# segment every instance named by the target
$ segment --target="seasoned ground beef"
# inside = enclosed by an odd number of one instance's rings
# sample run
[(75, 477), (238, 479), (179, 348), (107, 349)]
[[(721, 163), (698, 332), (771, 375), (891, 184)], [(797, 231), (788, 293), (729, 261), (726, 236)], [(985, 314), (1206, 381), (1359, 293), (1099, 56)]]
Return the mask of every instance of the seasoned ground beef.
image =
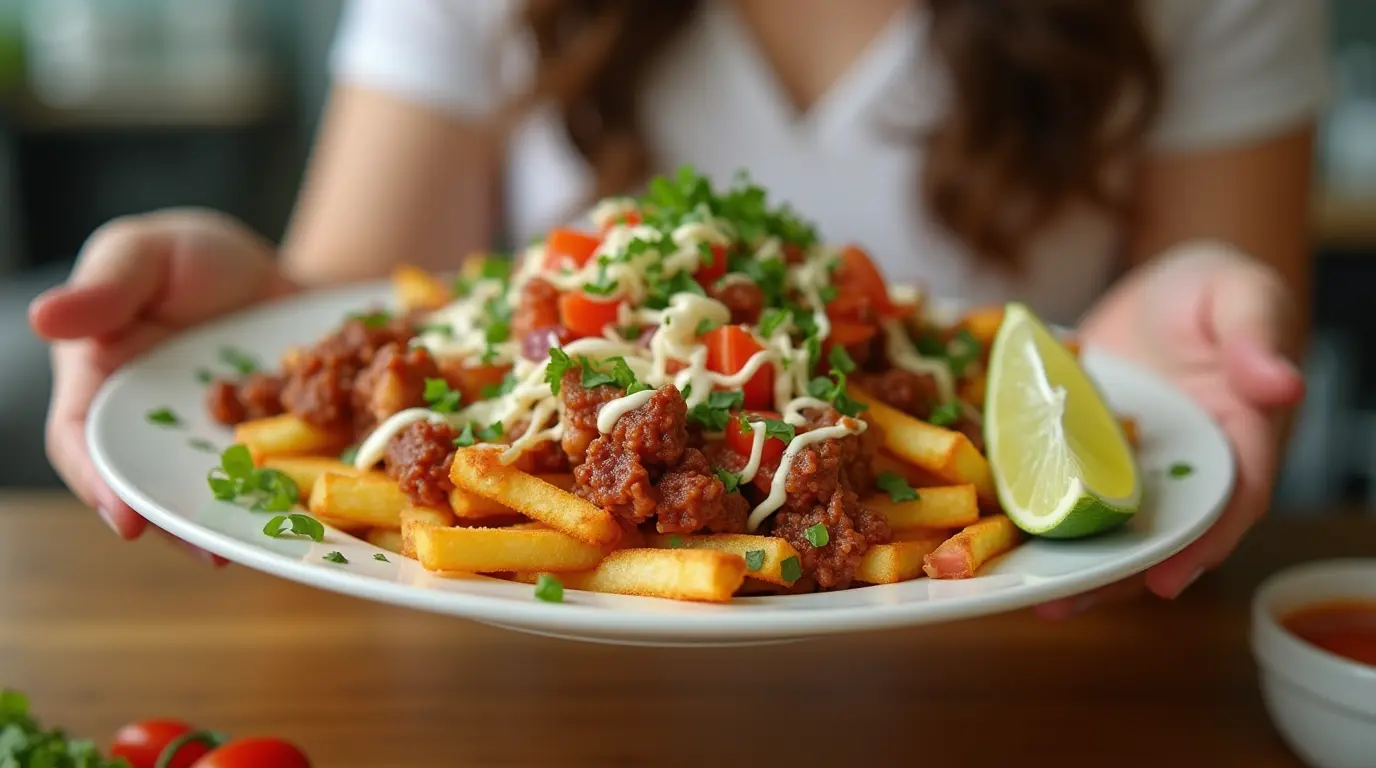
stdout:
[(679, 464), (663, 474), (655, 488), (657, 495), (657, 530), (661, 533), (690, 533), (704, 528), (719, 532), (743, 532), (748, 505), (739, 493), (726, 494), (723, 484), (702, 452), (695, 448), (687, 448)]
[(213, 419), (222, 424), (230, 426), (249, 420), (260, 419), (283, 413), (282, 394), (282, 380), (278, 377), (256, 372), (240, 383), (224, 380), (214, 380), (207, 390), (207, 407)]
[(564, 408), (561, 447), (571, 463), (577, 464), (583, 461), (589, 444), (599, 437), (597, 418), (601, 406), (624, 395), (624, 390), (609, 384), (602, 385), (588, 389), (581, 385), (581, 369), (571, 369), (566, 371), (561, 381), (559, 397)]
[[(864, 554), (870, 546), (888, 541), (891, 535), (885, 518), (860, 506), (855, 494), (848, 489), (836, 488), (824, 503), (814, 503), (808, 506), (793, 504), (773, 516), (773, 534), (785, 539), (797, 549), (804, 574), (813, 577), (821, 589), (843, 589), (849, 586)], [(826, 546), (816, 547), (809, 541), (806, 531), (820, 523), (826, 527), (828, 539)]]
[(719, 287), (712, 287), (711, 295), (727, 307), (731, 314), (731, 323), (753, 325), (758, 322), (765, 305), (765, 297), (762, 289), (754, 283), (733, 281)]
[[(522, 471), (533, 474), (548, 474), (565, 473), (569, 471), (570, 465), (568, 458), (558, 443), (550, 441), (541, 441), (526, 449), (512, 465)], [(529, 421), (522, 421), (513, 426), (501, 441), (509, 445), (524, 435), (529, 426)]]
[(532, 278), (522, 288), (520, 296), (514, 308), (511, 323), (511, 332), (515, 338), (520, 339), (539, 329), (556, 328), (561, 325), (558, 306), (559, 292), (551, 283), (538, 278)]
[(425, 405), (424, 392), (426, 379), (439, 377), (440, 373), (435, 361), (425, 348), (407, 348), (392, 342), (380, 349), (371, 362), (355, 379), (351, 393), (355, 428), (360, 435), (370, 431), (378, 424), (399, 411)]
[(897, 368), (890, 368), (878, 373), (865, 373), (855, 374), (853, 379), (857, 385), (885, 404), (917, 418), (927, 418), (935, 407), (941, 404), (941, 396), (935, 378), (928, 374), (920, 374)]
[(621, 520), (635, 524), (645, 521), (655, 512), (656, 500), (649, 473), (636, 452), (613, 440), (607, 435), (596, 439), (589, 445), (585, 461), (574, 469), (576, 494), (609, 512)]
[(287, 380), (282, 393), (282, 402), (286, 409), (303, 420), (320, 427), (347, 427), (353, 425), (354, 409), (353, 389), (356, 377), (372, 363), (381, 350), (389, 346), (405, 347), (414, 334), (414, 327), (405, 319), (350, 318), (336, 331), (312, 348), (292, 357), (284, 372)]
[(688, 440), (686, 403), (673, 385), (665, 385), (656, 391), (645, 404), (624, 414), (617, 422), (611, 433), (598, 439), (607, 439), (632, 451), (648, 466), (663, 468), (675, 464), (682, 456)]
[(447, 425), (421, 421), (410, 425), (395, 436), (388, 444), (383, 458), (385, 470), (415, 504), (441, 509), (450, 507), (448, 495), (454, 487), (449, 477), (455, 449), (453, 442), (458, 433)]

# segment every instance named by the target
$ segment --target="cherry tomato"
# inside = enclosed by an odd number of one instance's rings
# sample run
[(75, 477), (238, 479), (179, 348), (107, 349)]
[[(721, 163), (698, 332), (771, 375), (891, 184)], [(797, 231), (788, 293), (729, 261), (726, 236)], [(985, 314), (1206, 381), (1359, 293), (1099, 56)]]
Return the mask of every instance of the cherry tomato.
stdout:
[[(124, 726), (117, 731), (109, 751), (111, 757), (122, 757), (134, 768), (155, 768), (160, 755), (170, 742), (193, 730), (192, 726), (182, 721), (171, 719), (152, 719)], [(171, 768), (189, 768), (196, 760), (210, 751), (210, 746), (202, 742), (193, 741), (182, 746), (168, 765)]]
[(574, 290), (560, 296), (559, 303), (560, 321), (565, 328), (581, 337), (600, 336), (605, 327), (616, 324), (621, 301), (600, 301), (589, 296), (581, 290)]
[(837, 291), (836, 297), (827, 304), (827, 314), (834, 319), (874, 323), (879, 319), (895, 315), (896, 310), (890, 299), (883, 277), (865, 252), (857, 246), (851, 245), (842, 249), (841, 262), (835, 272), (833, 281)]
[(726, 274), (727, 268), (727, 255), (725, 247), (718, 245), (711, 245), (712, 261), (701, 266), (694, 274), (695, 280), (706, 289), (716, 280)]
[(547, 267), (554, 269), (570, 263), (576, 268), (581, 267), (588, 261), (601, 242), (598, 237), (570, 229), (556, 228), (549, 233), (546, 239), (546, 252), (545, 263)]
[(196, 761), (190, 768), (311, 768), (311, 762), (302, 751), (291, 743), (280, 739), (257, 737), (249, 737), (230, 741), (215, 749)]
[[(742, 424), (748, 421), (756, 421), (766, 419), (780, 419), (780, 413), (769, 411), (748, 411), (731, 420), (725, 431), (724, 439), (727, 447), (748, 460), (752, 453), (754, 437), (754, 429), (747, 426), (742, 432)], [(765, 439), (760, 459), (762, 465), (777, 465), (786, 447), (782, 440), (772, 437)]]
[(875, 325), (842, 321), (837, 321), (832, 323), (830, 332), (827, 338), (829, 343), (849, 348), (868, 343), (876, 334), (878, 329)]
[[(728, 375), (737, 373), (743, 369), (752, 356), (764, 349), (756, 342), (746, 326), (726, 325), (712, 330), (700, 337), (707, 349), (707, 366), (709, 370)], [(773, 366), (764, 364), (743, 386), (744, 404), (747, 409), (769, 408), (773, 400)]]

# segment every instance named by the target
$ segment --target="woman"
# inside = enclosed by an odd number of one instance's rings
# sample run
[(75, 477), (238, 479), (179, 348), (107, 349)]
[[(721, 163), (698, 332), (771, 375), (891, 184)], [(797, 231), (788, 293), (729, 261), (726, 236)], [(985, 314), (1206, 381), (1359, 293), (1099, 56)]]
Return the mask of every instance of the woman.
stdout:
[(334, 58), (336, 83), (294, 220), (280, 251), (230, 219), (207, 212), (168, 211), (112, 222), (88, 242), (69, 282), (34, 302), (31, 325), (54, 344), (55, 386), (47, 438), (50, 457), (74, 490), (124, 538), (139, 536), (146, 524), (100, 482), (83, 445), (82, 425), (91, 397), (110, 371), (166, 335), (228, 311), (308, 286), (380, 277), (401, 260), (439, 269), (495, 241), (522, 242), (600, 195), (631, 189), (647, 174), (688, 162), (720, 180), (741, 169), (817, 223), (828, 240), (865, 242), (892, 280), (925, 282), (934, 293), (981, 301), (1021, 298), (1051, 320), (1079, 322), (1084, 338), (1157, 369), (1194, 395), (1227, 429), (1240, 464), (1239, 486), (1225, 515), (1208, 535), (1132, 583), (1043, 608), (1060, 617), (1109, 595), (1145, 587), (1170, 599), (1227, 556), (1269, 500), (1289, 412), (1302, 396), (1303, 381), (1291, 360), (1302, 351), (1309, 279), (1306, 221), (1313, 125), (1324, 91), (1323, 5), (1317, 0), (1145, 0), (1139, 4), (1076, 0), (872, 0), (845, 4), (824, 0), (537, 0), (522, 10), (505, 0), (355, 0), (345, 16)]

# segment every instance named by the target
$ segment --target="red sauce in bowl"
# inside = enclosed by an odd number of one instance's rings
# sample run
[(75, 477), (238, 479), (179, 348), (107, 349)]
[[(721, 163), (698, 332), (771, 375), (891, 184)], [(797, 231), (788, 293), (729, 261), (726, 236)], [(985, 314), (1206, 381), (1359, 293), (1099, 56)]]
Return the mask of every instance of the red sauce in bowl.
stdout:
[(1294, 611), (1281, 618), (1281, 623), (1287, 630), (1303, 640), (1326, 651), (1360, 663), (1376, 666), (1376, 600), (1338, 600), (1311, 605)]

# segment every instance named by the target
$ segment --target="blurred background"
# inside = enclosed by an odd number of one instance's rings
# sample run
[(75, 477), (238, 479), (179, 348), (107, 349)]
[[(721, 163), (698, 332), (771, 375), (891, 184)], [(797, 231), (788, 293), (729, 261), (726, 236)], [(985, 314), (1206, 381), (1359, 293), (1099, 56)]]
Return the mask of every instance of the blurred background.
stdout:
[[(285, 227), (327, 85), (326, 60), (341, 2), (332, 0), (0, 0), (0, 437), (0, 487), (51, 487), (59, 484), (44, 455), (42, 437), (50, 380), (46, 350), (28, 331), (24, 313), (31, 298), (64, 278), (85, 237), (109, 218), (171, 205), (201, 205), (228, 211), (275, 240)], [(1290, 514), (1338, 500), (1376, 509), (1376, 317), (1369, 294), (1376, 285), (1376, 1), (1331, 0), (1336, 91), (1317, 151), (1318, 183), (1313, 205), (1313, 246), (1316, 257), (1316, 339), (1306, 366), (1312, 385), (1282, 478), (1279, 503)]]

